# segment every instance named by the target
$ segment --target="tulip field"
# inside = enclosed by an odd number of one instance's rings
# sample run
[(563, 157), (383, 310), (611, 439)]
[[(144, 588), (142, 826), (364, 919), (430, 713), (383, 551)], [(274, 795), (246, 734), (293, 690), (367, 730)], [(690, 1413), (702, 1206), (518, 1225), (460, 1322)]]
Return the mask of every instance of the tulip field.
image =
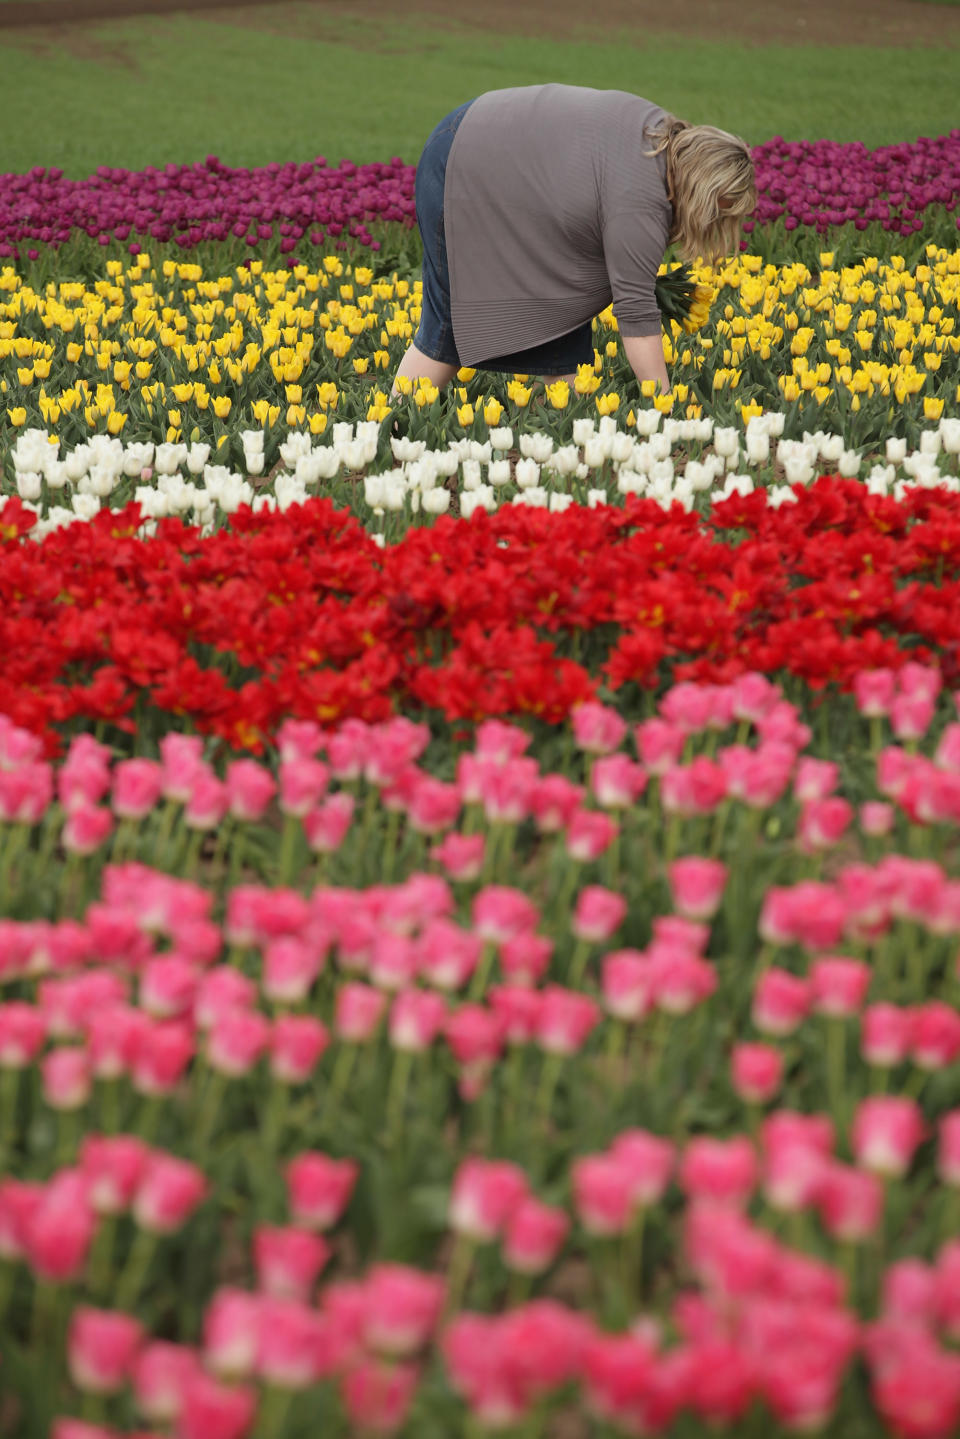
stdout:
[(960, 132), (883, 149), (775, 140), (755, 148), (759, 201), (738, 255), (694, 270), (698, 304), (663, 330), (672, 391), (635, 384), (610, 309), (594, 320), (595, 358), (572, 383), (462, 369), (448, 392), (392, 377), (420, 319), (412, 166), (198, 164), (70, 179), (48, 168), (0, 178), (0, 1429), (18, 1439), (540, 1438), (820, 1434), (839, 1439), (949, 1439), (960, 1418)]

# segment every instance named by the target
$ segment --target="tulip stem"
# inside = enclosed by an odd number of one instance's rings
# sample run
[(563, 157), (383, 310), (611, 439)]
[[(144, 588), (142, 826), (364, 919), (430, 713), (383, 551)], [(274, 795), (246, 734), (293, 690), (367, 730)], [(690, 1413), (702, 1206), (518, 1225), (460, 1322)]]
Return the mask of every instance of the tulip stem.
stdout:
[(136, 1233), (128, 1255), (126, 1263), (115, 1285), (113, 1299), (113, 1308), (117, 1310), (131, 1310), (139, 1297), (156, 1245), (155, 1236), (150, 1231), (140, 1228)]
[(355, 1043), (344, 1043), (337, 1057), (321, 1113), (321, 1125), (325, 1128), (330, 1119), (332, 1110), (338, 1102), (348, 1082), (357, 1057), (358, 1047)]
[(413, 1060), (413, 1051), (406, 1049), (402, 1049), (397, 1052), (393, 1064), (387, 1100), (386, 1117), (387, 1144), (391, 1147), (399, 1143), (402, 1134), (405, 1104)]
[(441, 1326), (458, 1310), (464, 1296), (474, 1256), (474, 1240), (460, 1231), (456, 1236), (448, 1270), (448, 1278), (443, 1315)]

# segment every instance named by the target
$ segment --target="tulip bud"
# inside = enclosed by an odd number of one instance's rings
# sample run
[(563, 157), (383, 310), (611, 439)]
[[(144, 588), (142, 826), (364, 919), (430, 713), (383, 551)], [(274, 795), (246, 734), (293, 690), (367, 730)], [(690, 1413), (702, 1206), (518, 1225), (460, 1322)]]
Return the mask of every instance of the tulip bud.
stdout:
[(68, 1365), (72, 1381), (82, 1391), (94, 1394), (110, 1394), (118, 1392), (124, 1385), (142, 1340), (143, 1331), (139, 1322), (124, 1313), (107, 1311), (81, 1306), (75, 1310), (71, 1318), (67, 1344)]

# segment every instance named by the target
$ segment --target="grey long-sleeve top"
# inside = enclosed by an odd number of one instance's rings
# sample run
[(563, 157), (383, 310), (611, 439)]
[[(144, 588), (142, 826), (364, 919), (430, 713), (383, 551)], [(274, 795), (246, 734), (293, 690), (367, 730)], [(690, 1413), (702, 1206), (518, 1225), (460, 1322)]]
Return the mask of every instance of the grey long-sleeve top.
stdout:
[(643, 131), (663, 118), (664, 110), (631, 93), (555, 84), (488, 91), (473, 102), (459, 125), (447, 162), (444, 193), (444, 218), (454, 336), (461, 362), (466, 365), (547, 342), (581, 325), (612, 303), (620, 331), (625, 336), (659, 334), (661, 322), (653, 285), (669, 239), (673, 215), (667, 194), (665, 156), (645, 156), (652, 144)]

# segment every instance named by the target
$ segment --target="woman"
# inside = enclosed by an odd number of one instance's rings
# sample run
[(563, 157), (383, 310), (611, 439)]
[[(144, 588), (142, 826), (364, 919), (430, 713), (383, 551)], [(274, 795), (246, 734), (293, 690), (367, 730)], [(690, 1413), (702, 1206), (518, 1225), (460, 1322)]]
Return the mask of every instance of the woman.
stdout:
[(551, 84), (491, 91), (459, 107), (438, 124), (426, 143), (416, 173), (416, 213), (424, 249), (422, 314), (419, 328), (397, 371), (397, 377), (427, 378), (442, 389), (462, 366), (574, 379), (577, 365), (594, 362), (591, 319), (612, 302), (626, 356), (637, 377), (669, 389), (654, 284), (668, 243), (675, 242), (682, 258), (716, 260), (738, 248), (741, 224), (757, 205), (753, 164), (745, 142), (711, 126), (690, 126), (650, 102), (627, 92)]

